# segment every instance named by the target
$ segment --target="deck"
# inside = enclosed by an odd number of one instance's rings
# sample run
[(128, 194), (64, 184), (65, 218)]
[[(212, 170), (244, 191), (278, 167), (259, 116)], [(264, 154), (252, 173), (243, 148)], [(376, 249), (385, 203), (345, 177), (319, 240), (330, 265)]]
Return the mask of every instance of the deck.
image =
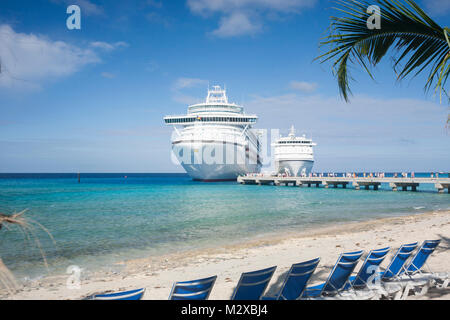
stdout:
[(416, 191), (420, 184), (433, 184), (439, 193), (450, 192), (450, 178), (422, 178), (384, 177), (380, 178), (374, 177), (283, 177), (263, 175), (259, 176), (239, 176), (237, 180), (240, 184), (271, 185), (279, 186), (281, 185), (304, 186), (310, 187), (312, 186), (328, 188), (331, 186), (335, 188), (338, 187), (347, 188), (347, 186), (352, 186), (359, 191), (362, 187), (367, 190), (371, 189), (378, 190), (379, 186), (383, 183), (389, 184), (390, 188), (394, 191), (400, 190), (405, 191), (409, 190)]

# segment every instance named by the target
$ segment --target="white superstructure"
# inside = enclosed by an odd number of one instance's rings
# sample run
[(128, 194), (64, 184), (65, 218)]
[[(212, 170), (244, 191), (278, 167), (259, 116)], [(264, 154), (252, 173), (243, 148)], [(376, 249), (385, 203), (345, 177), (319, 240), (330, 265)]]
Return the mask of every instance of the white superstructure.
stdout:
[(316, 144), (312, 142), (312, 140), (305, 137), (306, 136), (296, 137), (294, 126), (292, 126), (289, 135), (286, 137), (281, 137), (272, 145), (274, 148), (274, 153), (275, 169), (277, 173), (286, 174), (290, 176), (301, 176), (307, 175), (311, 172), (314, 162), (313, 148)]
[(205, 102), (189, 106), (186, 115), (164, 117), (165, 124), (174, 126), (174, 132), (172, 140), (172, 150), (180, 163), (189, 175), (195, 180), (209, 181), (228, 180), (234, 180), (239, 175), (243, 175), (250, 172), (259, 172), (261, 168), (260, 152), (261, 148), (258, 134), (251, 129), (258, 119), (257, 115), (245, 115), (243, 107), (233, 103), (229, 103), (226, 93), (220, 86), (213, 86), (212, 90), (208, 90), (208, 94)]

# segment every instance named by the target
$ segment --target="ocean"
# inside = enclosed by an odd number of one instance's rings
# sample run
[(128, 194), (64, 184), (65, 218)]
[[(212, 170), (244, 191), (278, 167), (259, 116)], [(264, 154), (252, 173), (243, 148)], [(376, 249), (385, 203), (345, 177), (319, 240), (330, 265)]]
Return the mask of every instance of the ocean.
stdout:
[[(26, 216), (44, 226), (54, 238), (54, 243), (40, 227), (33, 229), (48, 262), (48, 269), (44, 265), (40, 249), (35, 241), (29, 240), (15, 227), (0, 229), (0, 257), (18, 279), (25, 280), (49, 275), (65, 273), (68, 266), (76, 265), (88, 271), (112, 270), (117, 263), (126, 260), (239, 243), (253, 239), (304, 231), (312, 228), (377, 218), (399, 216), (438, 210), (450, 210), (450, 194), (437, 194), (433, 186), (421, 185), (418, 192), (392, 192), (386, 184), (377, 191), (369, 190), (309, 188), (241, 185), (236, 182), (203, 183), (192, 181), (186, 174), (81, 174), (81, 183), (77, 183), (77, 174), (0, 174), (0, 213), (11, 213), (28, 209)], [(429, 176), (428, 172), (415, 176)]]

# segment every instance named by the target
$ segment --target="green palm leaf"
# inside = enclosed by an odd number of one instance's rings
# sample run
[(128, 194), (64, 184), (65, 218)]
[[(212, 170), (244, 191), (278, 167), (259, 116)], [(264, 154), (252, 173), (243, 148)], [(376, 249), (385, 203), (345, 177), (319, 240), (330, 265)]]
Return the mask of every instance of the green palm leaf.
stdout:
[[(344, 15), (340, 17), (332, 17), (328, 35), (320, 43), (320, 47), (327, 47), (328, 51), (315, 59), (322, 62), (333, 61), (333, 71), (337, 79), (341, 95), (347, 102), (351, 93), (349, 82), (350, 77), (348, 63), (359, 63), (369, 75), (373, 79), (370, 69), (375, 66), (393, 49), (394, 68), (399, 81), (409, 76), (416, 76), (427, 70), (428, 74), (425, 86), (425, 91), (435, 86), (435, 92), (439, 92), (441, 98), (443, 94), (448, 95), (445, 86), (450, 74), (450, 29), (441, 27), (435, 22), (412, 0), (373, 0), (369, 2), (365, 0), (338, 0), (336, 9)], [(375, 4), (380, 7), (381, 29), (368, 29), (367, 22), (372, 14), (366, 12), (369, 6)]]

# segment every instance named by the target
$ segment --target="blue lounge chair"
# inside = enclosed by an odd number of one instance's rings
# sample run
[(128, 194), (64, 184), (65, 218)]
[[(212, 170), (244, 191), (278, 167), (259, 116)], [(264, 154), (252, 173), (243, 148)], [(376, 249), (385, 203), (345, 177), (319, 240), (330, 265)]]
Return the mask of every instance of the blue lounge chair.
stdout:
[(232, 296), (231, 300), (260, 300), (267, 286), (271, 279), (276, 268), (276, 266), (269, 268), (251, 272), (243, 273), (242, 274)]
[(405, 286), (405, 282), (400, 281), (400, 277), (404, 270), (404, 266), (407, 261), (410, 257), (416, 248), (418, 243), (414, 242), (409, 244), (404, 244), (397, 250), (392, 259), (390, 263), (384, 272), (379, 272), (379, 278), (376, 278), (375, 281), (381, 281), (381, 285), (380, 290), (381, 295), (387, 298), (401, 299), (403, 290)]
[(378, 249), (370, 251), (363, 263), (356, 276), (352, 276), (349, 278), (350, 286), (355, 289), (362, 289), (366, 288), (370, 285), (369, 281), (376, 278), (380, 264), (381, 264), (387, 255), (391, 247), (385, 247), (387, 248)]
[(392, 259), (389, 265), (383, 273), (381, 273), (381, 281), (390, 281), (394, 280), (400, 276), (404, 271), (404, 265), (411, 255), (416, 248), (418, 243), (414, 242), (415, 243), (405, 244), (400, 247)]
[(361, 251), (350, 252), (346, 253), (342, 253), (339, 257), (335, 265), (329, 275), (327, 279), (324, 283), (307, 288), (304, 293), (302, 297), (309, 298), (320, 298), (326, 296), (333, 296), (340, 295), (342, 291), (346, 289), (350, 275), (351, 275), (360, 259), (363, 253), (362, 249)]
[(116, 293), (98, 294), (93, 295), (87, 298), (89, 300), (141, 300), (145, 292), (145, 288), (141, 288), (143, 289), (139, 289), (133, 290), (120, 292)]
[[(404, 269), (404, 271), (399, 278), (406, 281), (407, 285), (404, 292), (405, 297), (409, 294), (409, 290), (413, 289), (416, 295), (424, 295), (430, 286), (434, 286), (440, 289), (444, 289), (448, 286), (449, 280), (449, 274), (443, 274), (433, 273), (426, 263), (430, 256), (439, 244), (441, 240), (425, 240), (419, 248), (415, 255), (411, 259)], [(422, 270), (424, 266), (427, 266), (428, 272)], [(416, 288), (421, 286), (420, 291)]]
[(213, 287), (216, 280), (217, 276), (212, 276), (212, 277), (196, 280), (190, 281), (176, 282), (173, 286), (168, 300), (207, 300)]
[(273, 297), (263, 297), (262, 300), (296, 300), (301, 298), (311, 276), (316, 269), (320, 261), (320, 258), (319, 258), (296, 264), (293, 264), (288, 272), (284, 281), (277, 295)]
[(378, 249), (370, 251), (358, 272), (355, 276), (350, 276), (348, 283), (345, 288), (347, 290), (354, 291), (346, 293), (352, 295), (356, 299), (363, 300), (372, 299), (376, 296), (378, 299), (383, 295), (379, 293), (379, 286), (375, 280), (379, 280), (379, 269), (380, 265), (388, 254), (390, 247), (385, 247), (387, 248)]
[(409, 275), (413, 275), (418, 273), (422, 273), (421, 268), (425, 265), (428, 258), (434, 251), (439, 244), (441, 240), (425, 240), (419, 248), (415, 255), (407, 265), (404, 270)]

